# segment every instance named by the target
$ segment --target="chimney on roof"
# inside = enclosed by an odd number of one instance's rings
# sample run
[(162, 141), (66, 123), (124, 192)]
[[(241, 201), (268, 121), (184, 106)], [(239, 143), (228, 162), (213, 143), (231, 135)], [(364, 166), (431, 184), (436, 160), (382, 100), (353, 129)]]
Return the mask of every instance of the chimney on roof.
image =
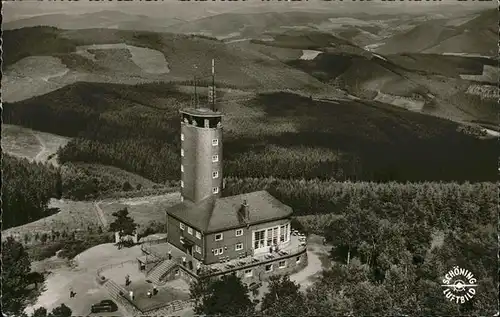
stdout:
[(241, 206), (241, 214), (243, 218), (246, 221), (250, 220), (249, 219), (249, 206), (247, 202), (247, 200), (244, 200)]

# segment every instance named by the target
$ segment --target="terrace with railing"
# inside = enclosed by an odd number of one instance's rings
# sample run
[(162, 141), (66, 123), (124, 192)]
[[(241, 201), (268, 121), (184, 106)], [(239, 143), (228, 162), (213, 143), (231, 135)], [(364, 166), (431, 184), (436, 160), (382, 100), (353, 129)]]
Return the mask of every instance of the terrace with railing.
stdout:
[[(141, 245), (141, 250), (146, 254), (162, 260), (169, 259), (168, 254), (171, 254), (171, 260), (177, 263), (181, 269), (196, 279), (201, 276), (216, 276), (225, 274), (276, 261), (293, 257), (306, 252), (306, 240), (305, 236), (295, 231), (291, 236), (290, 241), (288, 244), (272, 252), (257, 253), (250, 256), (245, 256), (235, 259), (225, 259), (218, 263), (206, 265), (191, 257), (171, 244), (165, 243), (145, 243)], [(186, 262), (181, 261), (184, 256)]]

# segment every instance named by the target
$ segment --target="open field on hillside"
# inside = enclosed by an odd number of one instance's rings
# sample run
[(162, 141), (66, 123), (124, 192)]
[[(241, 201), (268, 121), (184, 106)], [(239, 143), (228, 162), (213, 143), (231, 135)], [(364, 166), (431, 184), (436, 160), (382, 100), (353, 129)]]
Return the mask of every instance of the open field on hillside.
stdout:
[(89, 228), (96, 229), (99, 225), (99, 221), (94, 207), (92, 202), (64, 200), (66, 199), (58, 200), (52, 199), (49, 204), (49, 208), (58, 208), (60, 212), (50, 216), (25, 225), (8, 229), (2, 232), (2, 236), (18, 236), (22, 241), (24, 234), (46, 233), (50, 233), (52, 230), (61, 232), (64, 231), (68, 232), (75, 231), (85, 231)]
[(70, 138), (44, 132), (37, 131), (19, 126), (6, 124), (2, 124), (2, 149), (9, 154), (20, 157), (24, 157), (33, 160), (43, 162), (49, 161), (53, 164), (57, 165), (57, 161), (55, 155), (58, 149), (64, 146), (69, 142)]
[(124, 208), (128, 209), (130, 215), (139, 226), (139, 230), (144, 229), (151, 223), (165, 223), (166, 219), (166, 209), (175, 204), (180, 202), (180, 193), (172, 193), (167, 195), (151, 196), (123, 199), (113, 201), (109, 200), (105, 200), (98, 203), (106, 218), (109, 224), (114, 220), (112, 213)]
[(484, 65), (483, 71), (481, 75), (460, 75), (461, 78), (472, 81), (476, 81), (486, 83), (491, 83), (493, 84), (498, 82), (498, 79), (500, 75), (500, 69), (496, 66)]
[(62, 87), (67, 83), (70, 83), (75, 81), (69, 73), (69, 69), (62, 63), (59, 58), (48, 56), (31, 56), (21, 60), (4, 70), (4, 75), (2, 78), (2, 96), (3, 100), (11, 102), (21, 100), (53, 91)]
[(27, 158), (32, 159), (42, 150), (41, 146), (38, 140), (32, 132), (32, 131), (26, 128), (19, 126), (4, 124), (2, 124), (2, 138), (1, 143), (2, 147), (2, 151), (4, 151), (15, 156)]
[(52, 199), (48, 207), (61, 209), (58, 213), (50, 216), (22, 226), (7, 229), (2, 232), (3, 237), (14, 236), (22, 240), (25, 234), (33, 235), (38, 232), (39, 234), (46, 233), (50, 233), (52, 230), (61, 232), (86, 231), (90, 228), (93, 230), (102, 225), (99, 214), (102, 210), (105, 218), (104, 224), (109, 225), (114, 219), (112, 213), (123, 208), (128, 208), (130, 215), (139, 225), (139, 230), (145, 230), (151, 222), (160, 223), (165, 223), (165, 209), (174, 204), (180, 202), (180, 193), (169, 193), (171, 194), (152, 196), (145, 196), (136, 198), (116, 199), (107, 199), (98, 202), (90, 201), (75, 201), (64, 199), (58, 200)]
[[(163, 54), (159, 51), (145, 48), (127, 45), (123, 42), (118, 44), (98, 45), (80, 46), (76, 48), (77, 53), (93, 61), (97, 61), (104, 52), (108, 50), (128, 50), (130, 54), (130, 58), (143, 72), (156, 74), (157, 73), (161, 74), (169, 72), (168, 64)], [(122, 60), (119, 57), (118, 60)]]
[[(228, 85), (248, 89), (300, 89), (311, 91), (330, 88), (303, 72), (283, 64), (277, 59), (258, 50), (244, 50), (239, 47), (226, 44), (216, 39), (198, 36), (105, 29), (63, 30), (47, 27), (35, 27), (6, 31), (4, 35), (4, 58), (6, 75), (2, 83), (7, 92), (5, 100), (12, 102), (39, 95), (78, 81), (133, 84), (162, 81), (191, 81), (195, 71), (194, 65), (198, 66), (198, 76), (209, 76), (211, 59), (216, 58), (217, 78), (219, 85)], [(57, 66), (57, 74), (63, 77), (55, 78), (40, 65), (46, 60)], [(25, 38), (24, 42), (15, 41), (21, 37)], [(32, 44), (41, 42), (45, 44), (41, 45)]]

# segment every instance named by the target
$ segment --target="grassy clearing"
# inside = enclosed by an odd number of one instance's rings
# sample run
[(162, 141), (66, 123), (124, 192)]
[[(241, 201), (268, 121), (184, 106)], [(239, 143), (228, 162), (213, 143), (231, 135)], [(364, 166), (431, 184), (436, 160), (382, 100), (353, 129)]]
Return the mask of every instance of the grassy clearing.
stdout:
[(34, 159), (39, 152), (40, 152), (42, 148), (38, 140), (32, 132), (31, 130), (18, 126), (6, 124), (2, 124), (1, 131), (2, 129), (2, 141), (1, 139), (2, 150), (14, 156), (26, 158), (30, 159)]
[[(100, 225), (99, 219), (96, 211), (95, 202), (91, 201), (75, 201), (63, 199), (59, 200), (52, 199), (48, 207), (61, 209), (58, 213), (22, 226), (7, 229), (2, 232), (3, 237), (13, 236), (23, 242), (26, 234), (32, 236), (36, 234), (50, 233), (53, 231), (64, 232), (87, 232), (89, 229), (95, 232)], [(133, 198), (107, 199), (98, 203), (103, 212), (108, 223), (114, 221), (113, 212), (126, 207), (128, 209), (131, 216), (139, 225), (139, 229), (145, 229), (150, 225), (154, 223), (165, 223), (165, 210), (174, 204), (180, 202), (180, 193), (170, 193), (163, 195), (149, 196)]]
[(132, 198), (122, 199), (115, 201), (106, 200), (98, 204), (102, 210), (109, 224), (114, 220), (112, 213), (124, 208), (128, 209), (130, 215), (139, 226), (139, 230), (147, 228), (151, 223), (165, 223), (166, 219), (166, 214), (165, 212), (168, 207), (180, 202), (180, 193), (173, 193), (164, 195)]
[(60, 148), (65, 146), (70, 140), (70, 138), (44, 132), (37, 131), (15, 125), (3, 124), (2, 127), (2, 148), (5, 152), (18, 157), (22, 157), (41, 162), (46, 162), (48, 161), (57, 166), (56, 153)]
[(89, 228), (97, 229), (99, 225), (98, 219), (92, 202), (81, 202), (66, 200), (58, 200), (52, 199), (49, 205), (50, 208), (57, 208), (61, 210), (58, 213), (18, 227), (11, 228), (2, 232), (2, 235), (7, 236), (16, 236), (22, 241), (26, 234), (31, 235), (45, 233), (50, 233), (52, 230), (61, 232), (64, 231), (68, 232), (73, 231), (85, 231)]

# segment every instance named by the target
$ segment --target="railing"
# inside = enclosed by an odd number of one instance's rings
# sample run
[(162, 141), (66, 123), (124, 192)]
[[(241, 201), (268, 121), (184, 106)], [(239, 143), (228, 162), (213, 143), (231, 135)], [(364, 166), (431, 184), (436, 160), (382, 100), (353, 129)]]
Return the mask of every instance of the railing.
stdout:
[(165, 305), (161, 306), (160, 307), (161, 304), (157, 305), (157, 307), (154, 307), (144, 311), (142, 311), (143, 314), (147, 314), (149, 316), (155, 316), (155, 314), (157, 314), (161, 313), (162, 314), (157, 316), (165, 316), (163, 315), (168, 314), (185, 309), (186, 307), (193, 306), (194, 302), (194, 300), (190, 299), (188, 300), (175, 300)]
[(115, 263), (106, 265), (96, 270), (96, 273), (98, 277), (101, 277), (101, 273), (106, 270), (116, 267), (123, 267), (124, 264), (132, 263), (136, 263), (136, 260), (128, 260), (119, 263)]
[(166, 257), (159, 254), (150, 247), (151, 244), (141, 244), (141, 251), (145, 252), (146, 253), (159, 259), (159, 260), (163, 259), (167, 258)]
[(167, 238), (166, 237), (164, 238), (157, 239), (145, 241), (140, 244), (142, 245), (153, 245), (158, 244), (165, 243), (167, 242)]
[(206, 266), (202, 268), (198, 276), (203, 277), (216, 276), (225, 274), (241, 270), (259, 265), (270, 263), (279, 260), (287, 259), (304, 253), (307, 249), (307, 245), (301, 245), (291, 249), (286, 250), (287, 254), (281, 255), (277, 253), (273, 253), (273, 258), (266, 259), (265, 255), (271, 253), (267, 253), (257, 257), (255, 256), (252, 258), (258, 258), (258, 262), (246, 262), (245, 265), (236, 266), (232, 268), (224, 269), (220, 269), (216, 271), (210, 270), (210, 266)]

